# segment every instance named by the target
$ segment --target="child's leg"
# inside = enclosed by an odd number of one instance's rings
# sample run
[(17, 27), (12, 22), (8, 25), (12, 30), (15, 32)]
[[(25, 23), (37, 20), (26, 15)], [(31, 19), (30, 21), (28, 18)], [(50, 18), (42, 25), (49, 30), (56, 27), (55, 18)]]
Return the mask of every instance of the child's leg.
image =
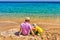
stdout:
[(35, 35), (38, 35), (38, 31), (37, 32), (36, 30)]

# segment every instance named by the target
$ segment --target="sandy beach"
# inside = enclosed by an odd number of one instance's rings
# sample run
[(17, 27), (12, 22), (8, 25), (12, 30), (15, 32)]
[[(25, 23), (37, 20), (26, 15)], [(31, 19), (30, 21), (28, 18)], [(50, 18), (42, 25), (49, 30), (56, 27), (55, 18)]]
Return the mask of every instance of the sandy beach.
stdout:
[[(20, 2), (16, 3), (11, 2), (13, 3), (6, 2), (8, 3), (0, 3), (0, 40), (60, 40), (60, 3), (51, 2), (53, 3), (49, 2), (45, 2), (33, 3), (35, 2), (29, 3), (30, 2), (26, 3), (21, 3), (23, 2), (19, 3)], [(20, 24), (23, 22), (24, 22), (25, 17), (30, 17), (31, 19), (30, 24), (31, 24), (35, 23), (41, 27), (44, 31), (42, 34), (42, 38), (41, 36), (35, 36), (29, 35), (25, 36), (21, 35), (18, 36), (18, 32), (20, 28)]]
[[(5, 19), (0, 19), (0, 40), (60, 40), (60, 19), (44, 19), (44, 18), (39, 18), (39, 19), (37, 19), (35, 18), (33, 19), (33, 18), (31, 18), (31, 22), (30, 22), (32, 24), (32, 23), (37, 23), (38, 25), (44, 29), (44, 33), (42, 34), (42, 38), (40, 36), (35, 36), (34, 37), (30, 35), (30, 36), (28, 35), (28, 36), (22, 36), (22, 35), (18, 36), (14, 34), (15, 33), (19, 31), (19, 27), (20, 27), (19, 25), (20, 25), (20, 23), (24, 22), (24, 18), (21, 18), (19, 19), (19, 18), (14, 18), (12, 19), (12, 18), (11, 19), (9, 18), (7, 19), (6, 17)], [(11, 32), (12, 32), (12, 33)], [(43, 39), (42, 39), (43, 38)]]

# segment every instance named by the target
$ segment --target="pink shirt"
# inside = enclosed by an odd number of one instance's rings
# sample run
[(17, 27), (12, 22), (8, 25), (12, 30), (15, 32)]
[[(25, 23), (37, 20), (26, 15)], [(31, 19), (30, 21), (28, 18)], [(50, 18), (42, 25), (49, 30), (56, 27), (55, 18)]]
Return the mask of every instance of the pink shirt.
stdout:
[(22, 32), (20, 32), (24, 35), (28, 35), (29, 33), (30, 28), (31, 30), (31, 25), (27, 22), (25, 22), (21, 24), (21, 26)]

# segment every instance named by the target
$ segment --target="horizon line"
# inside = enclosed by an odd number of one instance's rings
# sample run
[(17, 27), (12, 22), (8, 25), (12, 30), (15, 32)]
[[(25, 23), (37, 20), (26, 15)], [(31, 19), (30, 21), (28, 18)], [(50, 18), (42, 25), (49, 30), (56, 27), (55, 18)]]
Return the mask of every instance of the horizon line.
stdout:
[(0, 3), (60, 3), (60, 1), (0, 1)]

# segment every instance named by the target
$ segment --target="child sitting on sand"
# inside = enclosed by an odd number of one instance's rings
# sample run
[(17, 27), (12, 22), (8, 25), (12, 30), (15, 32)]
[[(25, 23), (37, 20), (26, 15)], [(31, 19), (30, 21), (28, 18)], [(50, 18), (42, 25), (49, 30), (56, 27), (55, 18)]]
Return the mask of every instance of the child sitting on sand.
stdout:
[(30, 34), (30, 30), (33, 36), (34, 35), (34, 31), (33, 33), (30, 23), (30, 18), (28, 17), (26, 17), (24, 22), (22, 24), (21, 22), (19, 34), (25, 35), (29, 35)]
[(37, 35), (41, 35), (43, 33), (43, 29), (36, 24), (34, 22), (33, 27), (34, 28), (32, 28), (36, 36)]

